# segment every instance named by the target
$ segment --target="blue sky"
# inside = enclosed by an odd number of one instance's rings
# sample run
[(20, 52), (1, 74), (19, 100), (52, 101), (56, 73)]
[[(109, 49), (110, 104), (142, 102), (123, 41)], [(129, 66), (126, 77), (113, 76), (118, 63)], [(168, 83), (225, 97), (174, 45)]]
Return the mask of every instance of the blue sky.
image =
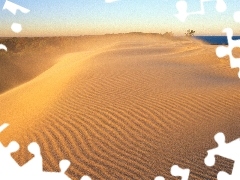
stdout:
[[(227, 7), (226, 12), (220, 13), (215, 10), (216, 1), (205, 2), (205, 15), (193, 15), (188, 17), (184, 23), (178, 20), (174, 15), (178, 13), (176, 7), (176, 2), (179, 0), (121, 0), (111, 3), (107, 3), (103, 0), (10, 0), (13, 2), (29, 9), (30, 9), (30, 13), (26, 14), (19, 12), (15, 15), (6, 10), (0, 11), (0, 23), (1, 27), (0, 32), (0, 36), (31, 36), (74, 35), (99, 34), (112, 33), (141, 32), (163, 33), (167, 31), (171, 31), (176, 35), (183, 35), (187, 29), (193, 29), (196, 31), (196, 35), (225, 35), (221, 33), (224, 28), (229, 27), (233, 29), (235, 34), (240, 34), (240, 23), (234, 22), (233, 17), (234, 12), (240, 11), (240, 0), (225, 0)], [(188, 11), (196, 11), (200, 9), (200, 0), (186, 0), (188, 3)], [(21, 23), (23, 27), (23, 31), (18, 34), (12, 32), (10, 27), (13, 22)], [(0, 7), (3, 7), (5, 0), (0, 0)]]

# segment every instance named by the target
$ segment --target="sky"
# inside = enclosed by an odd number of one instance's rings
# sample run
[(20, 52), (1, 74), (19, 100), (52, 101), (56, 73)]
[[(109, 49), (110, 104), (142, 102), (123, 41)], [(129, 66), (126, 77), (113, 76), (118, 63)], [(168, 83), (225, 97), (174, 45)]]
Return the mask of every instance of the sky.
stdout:
[[(233, 29), (235, 35), (240, 35), (240, 23), (236, 23), (233, 18), (233, 14), (237, 11), (240, 11), (240, 0), (225, 0), (228, 9), (222, 13), (217, 12), (215, 8), (217, 0), (204, 0), (205, 15), (200, 15), (200, 14), (188, 16), (185, 22), (181, 22), (175, 15), (179, 12), (176, 7), (177, 0), (118, 0), (110, 3), (106, 3), (105, 0), (12, 0), (10, 1), (30, 10), (30, 12), (25, 14), (19, 11), (14, 15), (7, 10), (0, 11), (0, 37), (27, 36), (70, 36), (85, 35), (134, 32), (157, 33), (163, 33), (172, 31), (175, 35), (182, 36), (188, 29), (192, 29), (196, 31), (196, 35), (225, 35), (222, 31), (224, 28), (229, 27)], [(200, 0), (186, 0), (188, 7), (188, 12), (200, 11)], [(22, 24), (23, 29), (19, 34), (15, 33), (10, 29), (13, 22)], [(0, 7), (4, 6), (5, 0), (0, 0)]]

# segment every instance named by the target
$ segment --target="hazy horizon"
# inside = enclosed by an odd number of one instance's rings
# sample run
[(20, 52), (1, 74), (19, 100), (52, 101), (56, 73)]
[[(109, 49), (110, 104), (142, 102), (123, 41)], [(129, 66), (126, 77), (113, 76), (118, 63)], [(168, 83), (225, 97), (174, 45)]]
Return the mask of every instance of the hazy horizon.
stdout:
[[(1, 11), (0, 21), (2, 27), (0, 31), (0, 37), (37, 37), (66, 36), (97, 35), (135, 32), (152, 33), (159, 33), (172, 32), (177, 36), (183, 36), (187, 29), (192, 29), (196, 31), (196, 36), (207, 35), (225, 35), (222, 31), (224, 28), (229, 27), (233, 29), (235, 35), (240, 35), (240, 31), (238, 28), (238, 23), (234, 22), (233, 17), (234, 12), (240, 10), (240, 3), (238, 8), (235, 1), (230, 2), (226, 2), (227, 6), (226, 12), (220, 13), (215, 10), (216, 2), (214, 0), (204, 3), (205, 7), (205, 15), (197, 15), (189, 16), (184, 23), (178, 20), (175, 16), (177, 13), (176, 4), (177, 0), (172, 1), (166, 0), (137, 0), (139, 1), (119, 0), (111, 3), (107, 3), (103, 0), (96, 0), (92, 1), (80, 0), (76, 1), (72, 0), (67, 1), (61, 0), (57, 2), (51, 1), (43, 1), (38, 0), (34, 1), (28, 0), (23, 1), (19, 0), (14, 0), (13, 2), (29, 9), (31, 13), (25, 14), (18, 12), (15, 16), (6, 10)], [(198, 11), (200, 8), (200, 0), (187, 0), (188, 4), (188, 11)], [(13, 22), (21, 23), (23, 27), (23, 31), (18, 34), (12, 32), (10, 27)], [(6, 0), (0, 0), (0, 5), (2, 8)]]
[[(125, 35), (133, 33), (142, 33), (143, 35), (146, 34), (158, 34), (156, 33), (152, 33), (138, 32), (127, 32), (125, 33), (114, 33), (98, 34), (92, 34), (76, 35), (42, 35), (30, 36), (32, 35), (26, 36), (21, 36), (17, 34), (18, 35), (12, 36), (0, 36), (1, 39), (10, 38), (51, 38), (66, 37), (76, 37), (93, 36), (100, 36), (121, 35)], [(211, 35), (207, 34), (209, 35), (195, 35), (192, 37), (226, 37), (226, 33), (225, 35), (223, 34), (215, 35)], [(187, 35), (184, 35), (185, 31), (182, 35), (172, 35), (175, 37), (184, 37)], [(240, 37), (240, 34), (236, 35), (232, 36), (234, 37)], [(162, 35), (165, 33), (158, 33), (159, 34), (157, 35)]]

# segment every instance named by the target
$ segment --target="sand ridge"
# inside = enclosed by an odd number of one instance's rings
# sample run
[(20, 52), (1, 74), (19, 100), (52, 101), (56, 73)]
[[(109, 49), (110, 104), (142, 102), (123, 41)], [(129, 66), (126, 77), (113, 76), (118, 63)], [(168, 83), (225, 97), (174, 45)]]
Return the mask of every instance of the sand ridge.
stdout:
[(220, 60), (214, 55), (215, 47), (197, 41), (158, 39), (147, 37), (119, 37), (109, 43), (104, 43), (96, 49), (67, 54), (58, 59), (52, 67), (28, 82), (0, 95), (0, 122), (10, 124), (9, 128), (0, 134), (1, 140), (5, 145), (14, 140), (18, 141), (23, 148), (13, 156), (23, 165), (31, 156), (25, 148), (30, 142), (35, 141), (41, 146), (44, 160), (44, 169), (50, 171), (58, 171), (58, 162), (62, 159), (69, 159), (72, 164), (67, 173), (72, 179), (77, 179), (86, 174), (95, 179), (153, 179), (160, 174), (167, 179), (173, 179), (170, 174), (170, 168), (173, 164), (177, 164), (184, 168), (191, 168), (191, 179), (216, 179), (216, 169), (231, 171), (232, 163), (223, 159), (219, 159), (215, 170), (205, 166), (203, 161), (206, 155), (206, 151), (216, 146), (213, 137), (218, 131), (223, 131), (230, 140), (239, 137), (239, 101), (240, 97), (238, 91), (240, 83), (237, 74), (237, 70), (230, 69), (226, 59)]

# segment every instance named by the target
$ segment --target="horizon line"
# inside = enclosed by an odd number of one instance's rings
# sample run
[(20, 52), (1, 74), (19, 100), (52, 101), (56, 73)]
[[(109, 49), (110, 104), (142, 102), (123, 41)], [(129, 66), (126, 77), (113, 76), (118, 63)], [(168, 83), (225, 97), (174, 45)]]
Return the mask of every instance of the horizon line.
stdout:
[[(119, 35), (125, 35), (129, 34), (136, 35), (153, 35), (166, 36), (164, 37), (168, 36), (163, 34), (172, 33), (171, 31), (169, 32), (161, 33), (157, 33), (141, 32), (135, 32), (119, 33), (113, 33), (97, 34), (90, 34), (74, 35), (40, 35), (34, 36), (28, 35), (30, 36), (1, 36), (0, 34), (0, 38), (32, 38), (37, 37), (41, 38), (48, 37), (76, 37), (93, 36), (102, 36)], [(212, 35), (200, 34), (198, 35), (194, 35), (195, 37), (202, 36), (227, 36), (225, 35)], [(170, 37), (184, 37), (187, 35), (174, 35), (174, 32), (173, 35)], [(234, 35), (235, 37), (240, 35)]]

